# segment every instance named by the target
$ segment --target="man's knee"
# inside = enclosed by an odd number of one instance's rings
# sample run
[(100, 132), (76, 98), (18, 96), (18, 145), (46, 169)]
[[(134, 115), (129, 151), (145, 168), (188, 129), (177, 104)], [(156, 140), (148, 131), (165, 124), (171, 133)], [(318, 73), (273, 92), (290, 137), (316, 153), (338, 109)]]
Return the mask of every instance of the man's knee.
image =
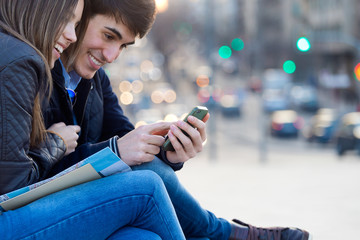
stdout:
[(165, 163), (160, 159), (156, 157), (155, 158), (152, 162), (142, 164), (142, 165), (137, 166), (133, 167), (133, 170), (137, 171), (138, 170), (149, 170), (154, 172), (160, 176), (163, 181), (164, 181), (165, 185), (172, 184), (175, 182), (179, 182), (178, 181), (177, 177), (174, 171), (170, 166)]

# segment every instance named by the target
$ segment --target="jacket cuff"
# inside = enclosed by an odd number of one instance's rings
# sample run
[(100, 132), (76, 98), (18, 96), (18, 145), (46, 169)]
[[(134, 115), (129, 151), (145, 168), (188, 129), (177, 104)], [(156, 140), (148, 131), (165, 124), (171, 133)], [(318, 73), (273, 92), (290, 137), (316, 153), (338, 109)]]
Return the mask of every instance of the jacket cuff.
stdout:
[(122, 172), (131, 171), (131, 168), (123, 161), (121, 159), (120, 153), (118, 149), (117, 142), (117, 141), (119, 138), (120, 137), (116, 136), (112, 138), (111, 138), (109, 142), (109, 147), (118, 157), (121, 161), (122, 162), (128, 167), (123, 169), (125, 170), (121, 171)]
[(111, 138), (109, 142), (109, 146), (112, 151), (120, 158), (121, 158), (118, 148), (117, 144), (117, 140), (120, 138), (118, 136), (114, 136), (116, 137)]
[(53, 131), (51, 131), (47, 130), (46, 133), (47, 133), (46, 135), (48, 139), (50, 137), (57, 145), (59, 149), (63, 150), (64, 153), (64, 155), (67, 149), (66, 141), (65, 141), (61, 135)]
[(47, 138), (44, 145), (45, 145), (45, 148), (47, 148), (50, 155), (54, 160), (54, 162), (56, 162), (64, 157), (67, 147), (64, 139), (58, 134), (54, 132), (48, 131), (46, 136)]
[(163, 150), (163, 148), (162, 146), (160, 152), (157, 156), (164, 162), (171, 167), (174, 171), (178, 171), (179, 170), (183, 167), (184, 163), (173, 163), (168, 160), (166, 155), (166, 151)]

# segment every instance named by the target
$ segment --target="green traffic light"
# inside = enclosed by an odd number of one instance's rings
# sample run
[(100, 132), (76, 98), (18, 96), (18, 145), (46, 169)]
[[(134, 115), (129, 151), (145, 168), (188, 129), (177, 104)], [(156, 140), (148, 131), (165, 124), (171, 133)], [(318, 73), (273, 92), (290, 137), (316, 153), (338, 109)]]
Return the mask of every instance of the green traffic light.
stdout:
[(241, 51), (244, 47), (244, 43), (242, 39), (236, 38), (234, 39), (233, 40), (231, 44), (231, 47), (236, 51)]
[(224, 58), (225, 59), (231, 57), (232, 53), (232, 51), (230, 47), (226, 46), (221, 46), (219, 50), (219, 53), (220, 57)]
[(285, 61), (283, 65), (283, 69), (286, 73), (290, 74), (294, 73), (296, 69), (296, 65), (293, 61), (289, 60), (288, 60), (286, 61)]
[(300, 51), (305, 52), (310, 50), (311, 46), (310, 42), (306, 37), (302, 37), (298, 39), (297, 42), (297, 47)]

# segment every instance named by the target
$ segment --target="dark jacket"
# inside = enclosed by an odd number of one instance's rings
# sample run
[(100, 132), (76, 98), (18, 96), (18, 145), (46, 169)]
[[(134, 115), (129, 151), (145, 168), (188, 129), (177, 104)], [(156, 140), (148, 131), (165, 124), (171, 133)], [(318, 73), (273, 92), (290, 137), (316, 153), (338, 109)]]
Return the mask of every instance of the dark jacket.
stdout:
[[(49, 104), (43, 111), (46, 127), (50, 127), (53, 123), (63, 122), (68, 125), (74, 124), (73, 117), (73, 111), (78, 124), (81, 128), (78, 144), (75, 152), (65, 157), (56, 167), (54, 174), (74, 164), (79, 161), (104, 148), (114, 146), (111, 142), (114, 136), (121, 137), (134, 129), (134, 126), (124, 114), (118, 102), (118, 98), (113, 91), (108, 77), (102, 68), (98, 70), (92, 79), (82, 79), (75, 90), (76, 94), (76, 98), (73, 107), (67, 93), (61, 65), (58, 60), (52, 70), (53, 82), (53, 90)], [(159, 154), (161, 159), (177, 170), (181, 168), (182, 164), (173, 164), (168, 161), (164, 153)]]
[(44, 81), (46, 77), (44, 62), (34, 49), (25, 43), (7, 34), (0, 32), (0, 129), (0, 195), (42, 180), (43, 180), (57, 160), (63, 157), (66, 149), (63, 141), (56, 135), (48, 133), (47, 142), (37, 149), (30, 149), (30, 135), (32, 127), (32, 116), (35, 96), (39, 90), (40, 82)]

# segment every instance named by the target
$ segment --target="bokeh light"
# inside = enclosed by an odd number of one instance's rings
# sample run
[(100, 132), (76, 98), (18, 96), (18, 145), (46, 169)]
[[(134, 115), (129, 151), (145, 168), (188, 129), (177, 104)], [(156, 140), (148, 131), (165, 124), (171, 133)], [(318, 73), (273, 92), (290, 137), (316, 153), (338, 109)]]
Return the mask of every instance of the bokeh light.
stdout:
[(151, 95), (151, 99), (153, 103), (158, 104), (164, 101), (164, 94), (160, 91), (156, 90), (154, 91), (153, 91)]
[(140, 66), (141, 72), (148, 73), (152, 72), (150, 71), (153, 70), (154, 66), (152, 62), (153, 61), (147, 60), (146, 60), (142, 62)]
[(119, 90), (122, 92), (131, 92), (132, 88), (132, 84), (128, 81), (123, 81), (121, 82), (120, 82), (119, 86)]
[(305, 52), (310, 50), (311, 46), (311, 45), (309, 41), (306, 37), (302, 37), (298, 39), (297, 43), (297, 47), (300, 51)]
[(199, 90), (197, 95), (198, 99), (201, 103), (205, 103), (209, 101), (210, 97), (210, 92), (206, 89), (203, 88)]
[(165, 12), (168, 8), (168, 0), (156, 0), (156, 7), (158, 12), (160, 13)]
[(164, 98), (165, 102), (170, 103), (172, 103), (176, 101), (176, 93), (175, 91), (170, 89), (171, 90), (167, 90), (164, 94)]
[(120, 95), (120, 100), (122, 104), (127, 105), (131, 104), (132, 103), (134, 99), (133, 95), (129, 92), (125, 92)]
[(141, 93), (143, 91), (144, 87), (144, 86), (143, 82), (139, 80), (135, 80), (132, 84), (132, 91), (135, 93)]
[(212, 92), (212, 96), (214, 100), (214, 101), (219, 102), (220, 102), (222, 97), (224, 94), (222, 89), (220, 88), (215, 88)]
[(154, 81), (157, 81), (161, 79), (162, 75), (162, 71), (158, 68), (153, 68), (149, 73), (149, 78)]
[(360, 81), (360, 63), (358, 63), (355, 68), (354, 70), (355, 76), (358, 81)]
[(174, 122), (178, 120), (178, 118), (175, 114), (169, 113), (171, 114), (168, 114), (164, 117), (164, 121), (167, 122)]
[(144, 125), (147, 125), (146, 121), (140, 120), (142, 121), (138, 121), (135, 125), (135, 128), (137, 128)]
[(200, 87), (207, 87), (209, 84), (209, 77), (206, 75), (199, 75), (196, 80), (196, 84)]
[(232, 49), (234, 49), (236, 51), (241, 51), (244, 47), (244, 43), (242, 39), (236, 38), (232, 41), (231, 45)]
[(229, 107), (236, 106), (237, 102), (237, 99), (235, 95), (223, 95), (220, 102), (221, 102), (221, 105), (225, 107)]
[(296, 69), (296, 65), (293, 61), (289, 60), (288, 60), (286, 61), (285, 61), (283, 65), (283, 69), (286, 73), (290, 74), (294, 73)]
[(219, 53), (220, 57), (224, 58), (225, 59), (231, 57), (232, 53), (232, 51), (230, 47), (226, 46), (221, 46), (219, 50)]

